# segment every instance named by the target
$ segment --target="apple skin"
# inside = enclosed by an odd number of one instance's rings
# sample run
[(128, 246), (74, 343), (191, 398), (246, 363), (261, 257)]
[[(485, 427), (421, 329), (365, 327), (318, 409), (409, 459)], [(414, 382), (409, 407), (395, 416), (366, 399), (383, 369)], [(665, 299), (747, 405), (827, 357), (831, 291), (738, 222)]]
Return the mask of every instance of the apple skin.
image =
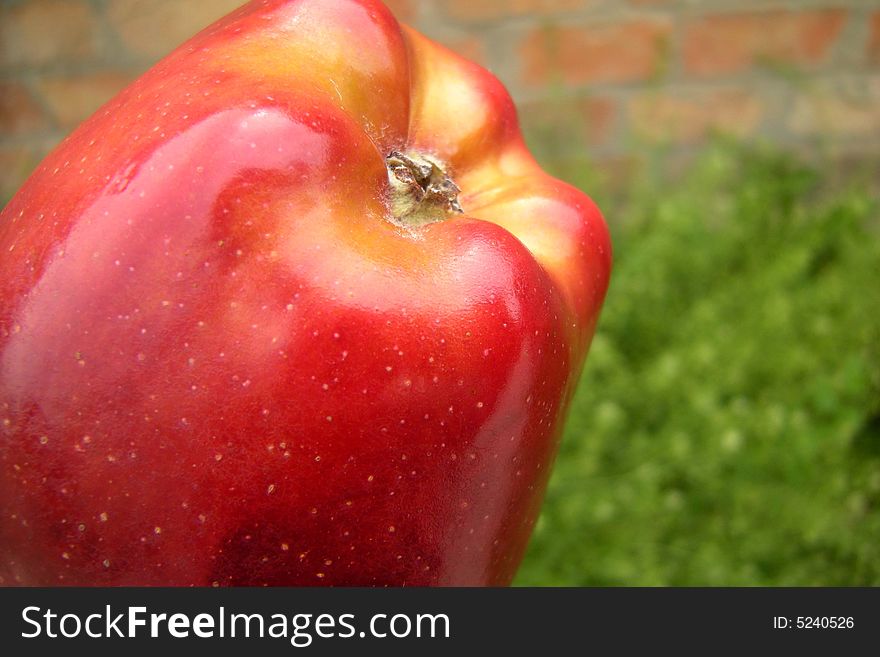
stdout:
[[(602, 216), (587, 195), (541, 172), (523, 144), (510, 96), (492, 75), (398, 24), (381, 3), (368, 0), (252, 2), (184, 44), (89, 119), (49, 155), (0, 215), (0, 582), (4, 585), (506, 585), (512, 580), (536, 519), (566, 413), (605, 296), (611, 265), (609, 236)], [(389, 222), (387, 154), (394, 150), (429, 153), (446, 163), (460, 189), (464, 215), (412, 229)]]

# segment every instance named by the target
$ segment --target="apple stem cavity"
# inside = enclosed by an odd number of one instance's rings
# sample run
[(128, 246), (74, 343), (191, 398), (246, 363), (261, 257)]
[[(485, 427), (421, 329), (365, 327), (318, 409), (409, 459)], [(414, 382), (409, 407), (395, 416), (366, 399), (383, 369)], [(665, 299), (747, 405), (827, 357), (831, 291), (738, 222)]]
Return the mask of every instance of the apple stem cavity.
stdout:
[(393, 222), (406, 227), (419, 226), (446, 220), (454, 215), (464, 213), (457, 197), (461, 190), (447, 173), (445, 165), (437, 159), (423, 153), (391, 151), (386, 158), (386, 163), (390, 188), (390, 206)]

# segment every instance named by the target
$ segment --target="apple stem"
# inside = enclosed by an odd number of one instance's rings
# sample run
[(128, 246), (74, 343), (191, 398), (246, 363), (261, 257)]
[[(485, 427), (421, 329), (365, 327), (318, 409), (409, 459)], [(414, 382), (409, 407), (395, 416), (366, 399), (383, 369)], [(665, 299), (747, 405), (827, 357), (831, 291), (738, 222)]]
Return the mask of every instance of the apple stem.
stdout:
[(386, 159), (390, 189), (390, 206), (394, 222), (406, 226), (418, 226), (445, 220), (455, 214), (461, 214), (463, 210), (458, 200), (459, 188), (446, 172), (446, 166), (435, 158), (421, 153), (392, 151)]

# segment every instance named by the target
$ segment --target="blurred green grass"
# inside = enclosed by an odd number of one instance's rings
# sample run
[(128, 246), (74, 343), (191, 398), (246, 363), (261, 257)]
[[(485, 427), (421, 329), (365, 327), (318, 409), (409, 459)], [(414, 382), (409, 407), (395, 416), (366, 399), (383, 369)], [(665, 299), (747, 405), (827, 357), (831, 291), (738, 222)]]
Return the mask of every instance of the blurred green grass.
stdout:
[(604, 187), (582, 162), (556, 171), (597, 197), (612, 226), (616, 266), (603, 315), (572, 408), (542, 514), (515, 585), (880, 585), (880, 226), (877, 197), (871, 187), (822, 164), (804, 165), (790, 156), (718, 140), (672, 181), (647, 167), (621, 193), (602, 198)]

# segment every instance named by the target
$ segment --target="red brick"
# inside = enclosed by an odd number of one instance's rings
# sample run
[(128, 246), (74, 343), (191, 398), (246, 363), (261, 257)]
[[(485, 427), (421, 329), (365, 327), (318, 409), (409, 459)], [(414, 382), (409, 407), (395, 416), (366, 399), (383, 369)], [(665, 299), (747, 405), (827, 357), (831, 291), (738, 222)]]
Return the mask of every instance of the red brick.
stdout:
[(753, 134), (759, 126), (763, 113), (763, 105), (759, 98), (747, 91), (740, 89), (721, 89), (638, 94), (628, 102), (628, 112), (630, 123), (636, 135), (658, 141), (683, 143), (696, 142), (714, 131), (741, 136)]
[(562, 141), (566, 147), (572, 145), (600, 145), (608, 142), (617, 116), (617, 105), (613, 99), (601, 97), (589, 97), (576, 99), (535, 101), (521, 104), (519, 108), (520, 117), (524, 130), (534, 134), (545, 141)]
[(880, 64), (880, 11), (876, 11), (871, 17), (870, 22), (870, 28), (871, 30), (869, 40), (867, 56), (869, 61), (874, 64)]
[(166, 55), (198, 32), (243, 4), (243, 0), (213, 0), (209, 2), (186, 0), (109, 0), (106, 11), (110, 23), (118, 33), (121, 40), (129, 51), (146, 59), (155, 60)]
[(441, 4), (448, 16), (454, 20), (464, 23), (483, 22), (489, 22), (517, 16), (546, 16), (579, 10), (590, 5), (595, 4), (596, 0), (442, 0)]
[(407, 23), (411, 23), (416, 18), (416, 8), (414, 0), (384, 0), (384, 4), (389, 8), (397, 19), (399, 21)]
[(868, 78), (813, 85), (809, 93), (800, 94), (796, 100), (788, 122), (792, 133), (801, 136), (818, 136), (824, 139), (845, 138), (858, 138), (868, 140), (876, 140), (880, 134), (880, 75)]
[(837, 9), (796, 12), (784, 10), (708, 16), (693, 21), (686, 26), (683, 45), (685, 71), (698, 76), (711, 76), (741, 72), (766, 63), (785, 63), (804, 68), (814, 68), (822, 63), (844, 24), (847, 12)]
[(523, 78), (527, 84), (540, 85), (558, 79), (569, 85), (597, 82), (623, 82), (649, 79), (664, 67), (671, 25), (666, 20), (641, 20), (609, 25), (593, 25), (574, 27), (538, 28), (531, 32), (522, 42), (520, 50), (523, 61)]
[(439, 41), (448, 48), (470, 61), (478, 63), (485, 66), (487, 59), (486, 44), (482, 38), (475, 36), (465, 36), (465, 37), (442, 39)]
[(66, 128), (73, 128), (94, 113), (97, 109), (131, 82), (132, 75), (124, 73), (104, 71), (96, 74), (60, 77), (47, 77), (37, 81), (37, 87), (42, 94), (46, 104), (59, 124)]
[(97, 17), (86, 0), (29, 0), (0, 7), (0, 67), (39, 66), (60, 62), (67, 64), (95, 57), (101, 51), (101, 37)]
[(25, 86), (19, 82), (8, 80), (0, 81), (0, 136), (19, 135), (47, 130), (52, 128), (42, 109)]

